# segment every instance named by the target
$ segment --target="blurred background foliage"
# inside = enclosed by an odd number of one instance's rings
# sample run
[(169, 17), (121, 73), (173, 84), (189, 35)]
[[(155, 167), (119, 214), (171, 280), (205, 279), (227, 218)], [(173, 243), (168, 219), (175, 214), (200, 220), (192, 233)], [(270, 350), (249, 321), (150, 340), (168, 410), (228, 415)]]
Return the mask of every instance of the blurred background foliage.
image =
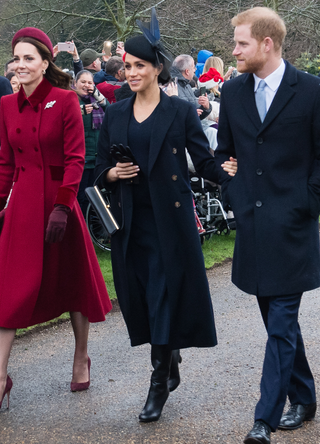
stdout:
[[(284, 57), (294, 64), (297, 60), (297, 66), (316, 74), (320, 71), (315, 71), (320, 50), (320, 0), (159, 0), (97, 0), (93, 1), (83, 0), (35, 0), (31, 1), (15, 0), (0, 0), (0, 69), (3, 69), (5, 62), (11, 58), (11, 49), (10, 44), (12, 37), (17, 30), (26, 26), (36, 26), (47, 32), (53, 43), (70, 40), (74, 40), (79, 51), (89, 47), (101, 51), (104, 40), (113, 40), (115, 50), (117, 41), (122, 41), (138, 32), (134, 22), (137, 18), (148, 21), (151, 7), (156, 6), (163, 41), (174, 56), (182, 53), (191, 54), (196, 57), (197, 52), (202, 49), (209, 49), (216, 55), (221, 57), (227, 65), (234, 63), (232, 55), (233, 43), (233, 32), (230, 22), (231, 18), (238, 13), (253, 6), (269, 6), (280, 14), (287, 25), (288, 33), (284, 48)], [(67, 54), (59, 54), (57, 64), (64, 68), (71, 67), (72, 57)], [(309, 67), (307, 62), (313, 59)]]

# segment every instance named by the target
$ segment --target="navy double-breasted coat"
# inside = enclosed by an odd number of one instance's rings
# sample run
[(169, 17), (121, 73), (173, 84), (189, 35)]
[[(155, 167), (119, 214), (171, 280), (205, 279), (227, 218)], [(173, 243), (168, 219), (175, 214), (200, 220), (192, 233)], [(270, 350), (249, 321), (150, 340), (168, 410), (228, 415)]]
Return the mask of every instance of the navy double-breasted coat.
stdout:
[(220, 163), (232, 156), (238, 159), (238, 171), (233, 179), (221, 172), (223, 198), (224, 204), (230, 204), (234, 212), (237, 224), (237, 228), (232, 277), (234, 283), (243, 291), (260, 296), (272, 296), (299, 293), (318, 287), (320, 283), (319, 228), (318, 221), (320, 206), (320, 79), (297, 70), (286, 61), (286, 69), (281, 83), (263, 123), (261, 123), (255, 103), (254, 92), (254, 79), (252, 74), (245, 74), (225, 84), (221, 99), (218, 138), (218, 148), (215, 153), (216, 159)]
[[(175, 97), (169, 97), (161, 91), (161, 99), (152, 131), (149, 154), (148, 179), (150, 193), (165, 272), (168, 293), (170, 317), (167, 321), (170, 325), (169, 344), (173, 349), (195, 346), (209, 347), (216, 345), (216, 336), (213, 313), (201, 247), (195, 221), (185, 150), (186, 146), (190, 153), (196, 169), (202, 176), (212, 180), (216, 179), (216, 168), (214, 159), (209, 153), (207, 148), (208, 144), (194, 106)], [(119, 301), (128, 329), (132, 345), (137, 345), (148, 337), (148, 332), (142, 331), (144, 309), (134, 296), (128, 280), (125, 260), (131, 228), (132, 208), (132, 186), (120, 180), (112, 185), (111, 208), (122, 229), (112, 237), (112, 259), (115, 285)], [(135, 97), (114, 104), (107, 108), (100, 134), (96, 167), (97, 175), (107, 168), (115, 166), (116, 162), (110, 157), (110, 145), (122, 143), (126, 147), (128, 125)]]

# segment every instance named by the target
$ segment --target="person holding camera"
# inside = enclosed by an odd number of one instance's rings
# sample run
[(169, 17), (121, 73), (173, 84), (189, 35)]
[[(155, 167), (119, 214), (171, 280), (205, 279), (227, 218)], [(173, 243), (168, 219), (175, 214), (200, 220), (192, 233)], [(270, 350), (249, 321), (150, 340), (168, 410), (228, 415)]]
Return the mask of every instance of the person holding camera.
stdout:
[(75, 348), (71, 391), (80, 391), (90, 388), (90, 359), (87, 352), (89, 322), (101, 322), (105, 320), (105, 316), (112, 308), (91, 240), (76, 197), (83, 170), (85, 149), (83, 125), (77, 97), (74, 91), (70, 90), (70, 77), (53, 64), (53, 44), (44, 32), (35, 28), (23, 28), (15, 34), (12, 41), (15, 71), (21, 86), (19, 92), (1, 98), (0, 117), (0, 270), (0, 407), (5, 396), (9, 397), (13, 382), (7, 372), (9, 356), (17, 328), (23, 328), (48, 321), (69, 311), (75, 338)]
[(77, 197), (81, 210), (85, 219), (89, 202), (85, 193), (85, 188), (93, 185), (94, 181), (94, 170), (96, 158), (98, 140), (105, 109), (109, 104), (108, 102), (94, 84), (92, 73), (86, 70), (82, 70), (77, 75), (75, 81), (75, 88), (78, 95), (83, 120), (84, 128), (86, 152), (85, 155), (85, 165)]

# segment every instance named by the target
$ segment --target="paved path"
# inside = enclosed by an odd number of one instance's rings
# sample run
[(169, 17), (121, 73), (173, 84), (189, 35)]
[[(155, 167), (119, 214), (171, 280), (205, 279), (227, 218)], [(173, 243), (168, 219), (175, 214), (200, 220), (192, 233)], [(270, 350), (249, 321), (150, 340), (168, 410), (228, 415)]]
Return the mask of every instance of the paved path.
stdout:
[[(266, 336), (254, 297), (242, 293), (230, 283), (230, 263), (208, 272), (215, 312), (219, 343), (215, 349), (190, 349), (182, 351), (183, 361), (181, 368), (182, 384), (169, 398), (158, 423), (140, 424), (137, 419), (147, 394), (151, 368), (149, 360), (149, 345), (131, 349), (124, 323), (119, 311), (108, 315), (105, 323), (92, 325), (90, 335), (90, 354), (92, 361), (92, 384), (89, 391), (80, 393), (71, 393), (69, 389), (72, 367), (73, 337), (70, 322), (24, 337), (15, 341), (11, 358), (9, 372), (14, 382), (9, 411), (2, 409), (0, 413), (0, 444), (207, 444), (239, 444), (252, 425), (254, 408), (259, 394), (258, 390)], [(308, 355), (319, 389), (320, 361), (319, 329), (320, 291), (313, 291), (304, 296), (301, 312), (301, 324)], [(272, 444), (320, 444), (320, 413), (316, 419), (297, 431), (272, 433)]]

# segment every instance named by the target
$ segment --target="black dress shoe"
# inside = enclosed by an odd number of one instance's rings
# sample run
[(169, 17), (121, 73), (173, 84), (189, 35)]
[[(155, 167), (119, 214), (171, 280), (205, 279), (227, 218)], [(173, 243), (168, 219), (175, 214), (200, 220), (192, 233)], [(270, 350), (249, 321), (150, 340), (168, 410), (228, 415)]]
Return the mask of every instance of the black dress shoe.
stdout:
[(270, 438), (271, 430), (269, 426), (265, 423), (262, 421), (257, 420), (259, 421), (256, 421), (251, 431), (249, 432), (244, 440), (244, 444), (270, 444)]
[(302, 427), (304, 421), (309, 421), (314, 419), (317, 406), (315, 402), (311, 404), (305, 404), (307, 405), (299, 404), (295, 404), (291, 405), (287, 413), (283, 415), (280, 421), (278, 428), (282, 430), (294, 430), (298, 428)]

